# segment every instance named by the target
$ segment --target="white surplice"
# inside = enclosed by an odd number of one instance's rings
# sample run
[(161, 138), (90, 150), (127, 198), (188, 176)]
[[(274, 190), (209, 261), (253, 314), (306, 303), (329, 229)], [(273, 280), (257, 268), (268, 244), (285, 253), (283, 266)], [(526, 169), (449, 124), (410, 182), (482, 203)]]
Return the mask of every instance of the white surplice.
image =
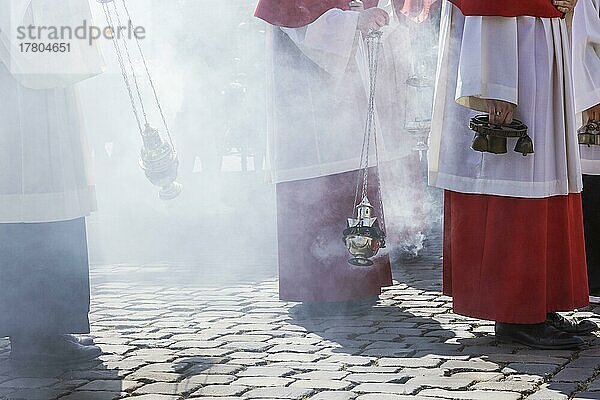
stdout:
[[(579, 0), (574, 12), (572, 32), (573, 54), (573, 76), (575, 96), (575, 112), (580, 113), (600, 103), (600, 0)], [(584, 145), (580, 147), (583, 174), (600, 175), (600, 146), (591, 146)]]
[[(269, 95), (268, 110), (269, 148), (272, 178), (275, 183), (320, 177), (359, 169), (368, 100), (368, 74), (365, 49), (360, 35), (357, 30), (358, 12), (331, 9), (307, 26), (293, 29), (270, 26), (268, 40)], [(408, 30), (394, 19), (395, 23), (385, 29), (377, 90), (378, 126), (381, 132), (378, 145), (381, 160), (391, 160), (411, 154), (412, 141), (404, 127), (406, 110), (405, 83), (411, 72), (409, 53), (410, 49)]]
[[(527, 17), (510, 18), (498, 17), (464, 17), (458, 8), (447, 2), (443, 3), (438, 70), (429, 157), (429, 176), (431, 185), (457, 192), (529, 198), (542, 198), (579, 192), (583, 189), (572, 99), (570, 45), (566, 24), (564, 20)], [(468, 127), (470, 118), (486, 110), (483, 99), (503, 100), (518, 105), (515, 117), (527, 124), (536, 152), (526, 157), (513, 151), (517, 139), (508, 139), (508, 153), (503, 155), (475, 152), (471, 147), (474, 134)]]
[[(80, 59), (88, 63), (89, 71), (74, 75), (70, 73), (30, 74), (14, 76), (8, 69), (16, 54), (8, 52), (5, 29), (0, 41), (0, 132), (0, 223), (35, 223), (71, 220), (89, 215), (96, 207), (94, 185), (88, 168), (90, 155), (79, 113), (79, 105), (73, 83), (86, 77), (92, 76), (102, 70), (101, 59), (94, 45), (80, 53), (74, 48), (73, 59)], [(56, 13), (50, 10), (67, 6), (72, 0), (58, 4), (55, 0), (36, 0), (32, 1), (10, 0), (28, 7), (19, 9), (25, 19), (24, 23), (42, 24), (43, 20), (27, 20), (35, 16), (60, 15), (52, 21), (59, 22), (62, 16), (68, 17), (65, 23), (70, 24), (74, 19), (89, 17), (88, 2), (81, 8), (82, 2), (74, 8)], [(7, 23), (5, 19), (2, 24), (6, 30)]]
[[(63, 26), (74, 29), (86, 24), (88, 28), (93, 25), (92, 16), (88, 0), (60, 0), (60, 7), (56, 1), (48, 0), (2, 0), (0, 7), (0, 61), (8, 67), (15, 78), (25, 87), (36, 89), (49, 89), (57, 87), (66, 87), (103, 72), (103, 60), (96, 43), (90, 44), (88, 40), (75, 37), (69, 38), (66, 33), (60, 40), (49, 40), (44, 37), (34, 40), (30, 38), (20, 39), (17, 28), (33, 26), (36, 37), (38, 27), (54, 27), (61, 31)], [(18, 44), (28, 42), (41, 44), (56, 43), (63, 43), (69, 45), (69, 51), (63, 52), (45, 52), (22, 51)], [(46, 30), (42, 35), (48, 35), (50, 31)]]

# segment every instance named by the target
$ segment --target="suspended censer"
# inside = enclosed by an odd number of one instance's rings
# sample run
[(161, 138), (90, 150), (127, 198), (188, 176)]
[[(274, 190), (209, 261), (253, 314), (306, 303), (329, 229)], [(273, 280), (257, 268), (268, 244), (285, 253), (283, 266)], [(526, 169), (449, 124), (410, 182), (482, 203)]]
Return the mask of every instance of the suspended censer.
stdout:
[(437, 42), (439, 34), (438, 23), (432, 13), (432, 6), (435, 1), (430, 0), (410, 1), (403, 1), (403, 9), (398, 11), (403, 24), (407, 30), (407, 42), (410, 46), (407, 57), (410, 61), (410, 72), (408, 77), (405, 81), (405, 111), (404, 128), (409, 134), (413, 141), (412, 150), (418, 152), (421, 162), (429, 148), (428, 142), (431, 130), (431, 120), (434, 92), (434, 79), (437, 63)]
[(579, 144), (586, 145), (589, 147), (593, 145), (600, 146), (600, 123), (592, 120), (578, 130), (578, 138)]
[(147, 124), (142, 134), (143, 144), (141, 151), (140, 166), (145, 172), (146, 176), (151, 183), (161, 188), (158, 196), (163, 200), (170, 200), (176, 198), (182, 190), (182, 186), (176, 182), (178, 165), (179, 165), (177, 154), (170, 143), (163, 140), (157, 130)]
[[(405, 128), (414, 139), (415, 143), (412, 150), (419, 152), (420, 159), (423, 159), (423, 153), (429, 149), (428, 142), (431, 129), (431, 118), (422, 118), (415, 116), (414, 120), (409, 120), (405, 121)], [(423, 97), (426, 91), (433, 88), (433, 81), (424, 75), (415, 74), (409, 77), (405, 83), (409, 89), (407, 92), (412, 92), (416, 94), (412, 96), (407, 96), (407, 102), (413, 102), (417, 104), (412, 107), (417, 108), (424, 104)], [(410, 107), (406, 106), (408, 110)]]
[[(149, 181), (154, 185), (160, 188), (159, 198), (163, 200), (170, 200), (175, 198), (181, 193), (182, 185), (176, 182), (179, 163), (176, 149), (151, 74), (137, 35), (133, 35), (137, 50), (143, 65), (146, 78), (153, 94), (154, 103), (160, 115), (166, 136), (162, 136), (157, 129), (153, 128), (149, 122), (141, 89), (140, 80), (136, 72), (131, 53), (127, 39), (120, 34), (120, 28), (124, 26), (121, 22), (120, 10), (116, 3), (117, 0), (97, 0), (102, 6), (111, 35), (118, 61), (142, 142), (141, 156), (139, 163)], [(125, 0), (121, 0), (122, 4), (121, 8), (127, 16), (127, 23), (132, 24), (132, 19)]]
[[(343, 231), (343, 240), (349, 252), (353, 256), (348, 261), (351, 265), (360, 266), (373, 266), (372, 258), (377, 255), (380, 249), (385, 247), (386, 235), (382, 228), (384, 225), (383, 205), (381, 201), (381, 188), (378, 180), (378, 192), (381, 210), (381, 227), (378, 219), (374, 214), (374, 208), (368, 199), (369, 175), (369, 159), (371, 143), (373, 140), (377, 166), (379, 164), (376, 123), (375, 95), (382, 31), (372, 31), (364, 37), (366, 49), (369, 74), (369, 95), (368, 110), (362, 148), (361, 159), (354, 201), (356, 217), (347, 219), (348, 228)], [(353, 1), (351, 5), (356, 5), (357, 1)]]

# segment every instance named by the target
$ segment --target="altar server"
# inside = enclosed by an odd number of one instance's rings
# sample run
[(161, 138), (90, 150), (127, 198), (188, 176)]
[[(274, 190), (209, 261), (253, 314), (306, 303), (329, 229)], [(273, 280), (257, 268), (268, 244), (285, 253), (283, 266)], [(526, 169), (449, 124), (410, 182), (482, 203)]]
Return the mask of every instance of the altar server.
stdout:
[(10, 336), (12, 359), (29, 363), (58, 363), (96, 358), (102, 351), (91, 344), (89, 338), (82, 339), (70, 334), (89, 334), (90, 287), (85, 219), (96, 207), (94, 188), (88, 166), (88, 151), (78, 109), (78, 101), (72, 84), (101, 72), (101, 59), (95, 47), (87, 43), (71, 46), (72, 53), (39, 56), (21, 53), (15, 46), (14, 28), (19, 25), (58, 26), (80, 24), (85, 20), (90, 22), (90, 10), (87, 2), (68, 0), (58, 4), (52, 0), (12, 0), (0, 6), (0, 189), (0, 337)]
[[(574, 13), (572, 35), (573, 65), (573, 78), (575, 94), (575, 111), (582, 114), (581, 125), (586, 124), (590, 121), (600, 121), (600, 53), (600, 0), (579, 0)], [(582, 160), (583, 184), (583, 207), (588, 273), (589, 290), (592, 296), (600, 296), (600, 247), (598, 243), (600, 232), (600, 147), (583, 145), (580, 148)]]
[[(305, 0), (293, 1), (260, 0), (255, 15), (268, 23), (269, 70), (269, 141), (272, 176), (276, 184), (277, 200), (280, 296), (282, 300), (309, 303), (329, 303), (358, 301), (377, 298), (382, 288), (392, 284), (390, 262), (387, 254), (379, 254), (373, 267), (355, 267), (346, 263), (349, 256), (341, 239), (347, 218), (352, 216), (368, 100), (368, 73), (363, 36), (371, 30), (384, 29), (384, 35), (378, 87), (377, 106), (380, 132), (380, 155), (383, 161), (399, 163), (399, 171), (407, 177), (419, 175), (418, 159), (412, 151), (412, 141), (404, 128), (405, 96), (405, 83), (410, 74), (409, 41), (406, 26), (400, 23), (400, 18), (427, 19), (432, 1), (414, 2), (395, 1), (385, 9), (378, 7), (378, 0), (366, 0), (362, 6), (354, 1), (352, 11), (348, 0)], [(375, 214), (382, 215), (377, 184), (376, 170), (372, 169), (369, 199), (375, 207)], [(409, 197), (419, 184), (418, 180), (407, 183), (405, 191), (396, 195)]]
[[(588, 333), (598, 328), (590, 321), (570, 321), (557, 313), (587, 306), (588, 297), (581, 197), (582, 182), (573, 106), (569, 34), (562, 12), (550, 0), (487, 2), (476, 0), (456, 0), (454, 4), (446, 0), (443, 6), (438, 71), (429, 164), (430, 183), (445, 190), (444, 271), (444, 293), (453, 297), (454, 312), (462, 315), (496, 321), (496, 336), (499, 340), (516, 342), (542, 349), (578, 348), (584, 341), (576, 335)], [(473, 132), (469, 128), (469, 119), (480, 112), (488, 113), (492, 124), (507, 125), (515, 118), (523, 121), (534, 144), (535, 153), (525, 156), (512, 150), (516, 142), (509, 140), (508, 154), (481, 153), (472, 149)], [(564, 11), (570, 11), (573, 2), (559, 2)]]

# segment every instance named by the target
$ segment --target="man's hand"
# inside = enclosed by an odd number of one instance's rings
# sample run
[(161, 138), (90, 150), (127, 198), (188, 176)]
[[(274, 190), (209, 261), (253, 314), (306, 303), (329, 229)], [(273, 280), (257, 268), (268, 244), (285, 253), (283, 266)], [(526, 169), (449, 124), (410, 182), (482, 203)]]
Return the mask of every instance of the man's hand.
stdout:
[(591, 121), (600, 122), (600, 104), (597, 105), (583, 112), (584, 125)]
[(374, 7), (360, 12), (358, 22), (358, 29), (364, 34), (368, 33), (371, 30), (378, 30), (382, 27), (389, 24), (389, 15), (384, 9)]
[(512, 123), (515, 109), (516, 109), (516, 105), (508, 102), (498, 100), (494, 100), (488, 99), (487, 104), (488, 110), (490, 123), (500, 125), (508, 124)]
[(553, 3), (556, 8), (560, 11), (566, 14), (569, 13), (574, 10), (576, 3), (577, 5), (577, 0), (553, 0)]

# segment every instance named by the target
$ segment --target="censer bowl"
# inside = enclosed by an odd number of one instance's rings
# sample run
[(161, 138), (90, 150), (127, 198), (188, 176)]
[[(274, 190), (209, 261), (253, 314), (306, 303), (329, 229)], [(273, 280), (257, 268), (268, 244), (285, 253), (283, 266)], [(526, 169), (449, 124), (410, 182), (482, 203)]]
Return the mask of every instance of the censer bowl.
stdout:
[(159, 198), (163, 200), (171, 200), (176, 198), (181, 193), (183, 186), (176, 181), (178, 173), (178, 169), (179, 163), (178, 158), (174, 158), (170, 163), (167, 168), (160, 170), (147, 168), (142, 160), (141, 166), (144, 170), (147, 179), (154, 185), (160, 188), (159, 193)]
[(384, 243), (382, 238), (383, 232), (374, 227), (353, 227), (345, 229), (344, 233), (344, 241), (349, 252), (353, 257), (347, 261), (354, 266), (372, 266), (374, 261), (370, 260), (379, 252), (380, 248), (384, 247)]
[(143, 146), (141, 150), (140, 165), (149, 181), (154, 185), (161, 188), (159, 192), (159, 198), (163, 200), (171, 200), (177, 197), (182, 191), (182, 185), (176, 182), (179, 164), (177, 153), (173, 146), (169, 143), (163, 140), (157, 130), (147, 125), (143, 133)]
[(356, 266), (373, 266), (373, 261), (369, 259), (374, 256), (375, 252), (372, 250), (373, 246), (373, 241), (371, 238), (358, 236), (353, 236), (346, 239), (346, 244), (349, 252), (354, 257), (348, 260), (349, 263)]

